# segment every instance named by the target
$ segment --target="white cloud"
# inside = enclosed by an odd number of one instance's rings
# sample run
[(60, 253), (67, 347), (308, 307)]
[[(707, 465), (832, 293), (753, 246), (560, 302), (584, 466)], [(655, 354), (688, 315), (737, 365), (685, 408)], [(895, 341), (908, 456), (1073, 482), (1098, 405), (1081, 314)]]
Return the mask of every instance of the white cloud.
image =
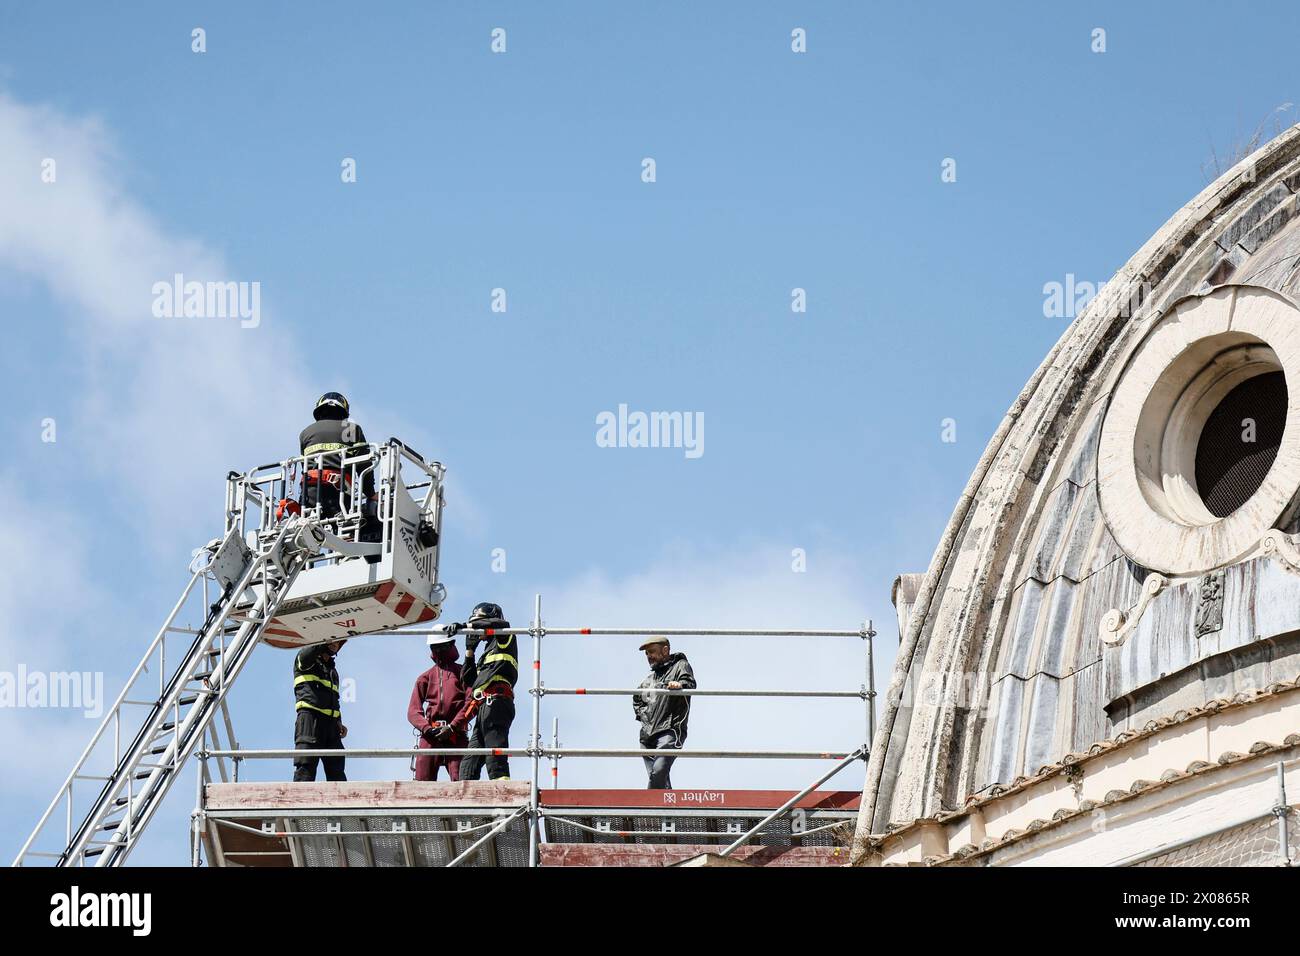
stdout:
[[(178, 273), (195, 280), (262, 281), (250, 263), (234, 268), (201, 241), (171, 234), (122, 189), (123, 164), (101, 122), (69, 117), (48, 108), (26, 106), (0, 94), (0, 209), (0, 265), (36, 279), (65, 305), (86, 372), (85, 392), (77, 397), (77, 430), (99, 438), (90, 460), (110, 491), (142, 513), (142, 525), (186, 543), (216, 533), (203, 525), (217, 509), (167, 507), (161, 503), (189, 500), (196, 494), (220, 495), (220, 479), (231, 468), (264, 461), (296, 435), (314, 391), (297, 361), (295, 343), (272, 319), (255, 329), (241, 329), (238, 320), (214, 318), (154, 318), (152, 285)], [(57, 162), (55, 183), (41, 183), (39, 176), (45, 157)]]
[[(94, 627), (106, 615), (112, 615), (115, 604), (114, 596), (96, 583), (85, 522), (79, 521), (65, 509), (32, 499), (25, 491), (32, 485), (11, 474), (0, 474), (0, 500), (25, 503), (22, 507), (10, 507), (0, 525), (0, 647), (0, 668), (9, 668), (21, 658), (33, 668), (68, 662), (69, 639)], [(34, 652), (34, 659), (22, 658), (25, 651)]]

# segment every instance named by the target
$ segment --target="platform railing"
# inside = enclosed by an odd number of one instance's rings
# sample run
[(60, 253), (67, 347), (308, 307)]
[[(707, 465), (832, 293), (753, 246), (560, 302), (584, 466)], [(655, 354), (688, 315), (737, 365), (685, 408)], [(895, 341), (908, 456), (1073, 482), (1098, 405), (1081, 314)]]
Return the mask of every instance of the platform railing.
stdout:
[[(199, 755), (204, 766), (208, 757), (240, 759), (291, 759), (309, 753), (314, 757), (344, 757), (358, 759), (410, 759), (413, 754), (422, 757), (504, 756), (528, 758), (531, 767), (529, 800), (526, 807), (529, 829), (528, 866), (537, 867), (539, 854), (539, 823), (545, 813), (540, 806), (540, 777), (542, 761), (550, 760), (554, 769), (561, 758), (613, 758), (734, 759), (833, 760), (837, 764), (718, 853), (728, 856), (760, 833), (837, 773), (857, 761), (866, 761), (875, 729), (874, 628), (870, 619), (856, 630), (585, 627), (547, 627), (541, 618), (541, 594), (535, 597), (533, 621), (529, 627), (492, 630), (465, 629), (458, 633), (483, 637), (494, 635), (531, 636), (533, 645), (531, 726), (527, 746), (506, 748), (372, 748), (300, 751), (287, 749), (237, 750), (208, 750)], [(865, 740), (854, 751), (796, 750), (724, 750), (600, 748), (545, 746), (541, 736), (541, 713), (543, 698), (549, 695), (582, 696), (627, 696), (649, 694), (680, 696), (858, 699), (864, 704)], [(590, 637), (651, 636), (673, 637), (818, 638), (862, 640), (865, 648), (864, 683), (855, 690), (610, 688), (546, 687), (542, 681), (542, 642), (545, 637), (577, 636)], [(424, 636), (444, 633), (438, 628), (394, 630), (393, 636)], [(476, 850), (517, 817), (512, 816), (494, 828), (470, 849)], [(467, 850), (448, 865), (459, 865), (472, 854)], [(206, 769), (200, 768), (200, 804)], [(553, 733), (553, 740), (558, 740), (558, 727)]]
[[(441, 510), (438, 497), (446, 469), (440, 462), (429, 461), (397, 438), (391, 438), (385, 443), (362, 442), (344, 449), (297, 456), (256, 467), (242, 474), (233, 471), (228, 477), (226, 508), (226, 528), (237, 527), (241, 535), (271, 533), (283, 519), (276, 513), (280, 502), (293, 499), (304, 512), (320, 517), (321, 504), (308, 508), (300, 501), (308, 470), (323, 470), (326, 458), (338, 458), (341, 486), (338, 514), (328, 520), (335, 534), (345, 541), (359, 542), (367, 504), (364, 488), (368, 477), (374, 480), (375, 519), (382, 535), (380, 554), (386, 554), (392, 547), (393, 490), (398, 482), (441, 529)], [(311, 567), (347, 560), (347, 555), (327, 550), (312, 559)], [(403, 474), (403, 462), (415, 469), (413, 480), (407, 480)]]

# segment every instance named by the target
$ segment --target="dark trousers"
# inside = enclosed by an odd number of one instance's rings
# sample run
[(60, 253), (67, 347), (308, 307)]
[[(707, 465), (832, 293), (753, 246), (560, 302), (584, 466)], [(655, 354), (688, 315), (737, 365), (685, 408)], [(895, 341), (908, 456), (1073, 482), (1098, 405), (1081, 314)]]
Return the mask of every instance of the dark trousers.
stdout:
[[(476, 721), (468, 743), (469, 748), (508, 748), (509, 730), (515, 716), (515, 705), (511, 698), (501, 695), (484, 697), (477, 711)], [(459, 780), (478, 780), (485, 762), (489, 780), (509, 779), (508, 759), (503, 756), (490, 756), (486, 758), (476, 755), (470, 755), (462, 759)]]
[[(446, 767), (450, 781), (456, 781), (461, 779), (460, 772), (462, 762), (466, 759), (458, 756), (417, 756), (415, 760), (415, 781), (433, 781), (437, 779), (439, 767)], [(433, 745), (421, 738), (419, 745), (422, 749), (436, 746), (440, 748), (453, 746), (449, 743), (440, 743)]]
[[(670, 778), (670, 770), (676, 758), (664, 755), (655, 757), (644, 757), (643, 759), (649, 779), (647, 789), (672, 789)], [(643, 748), (656, 750), (679, 749), (675, 734), (670, 731), (662, 733), (651, 739), (642, 741)]]
[(304, 509), (310, 509), (320, 504), (322, 520), (337, 516), (345, 508), (350, 507), (349, 495), (341, 494), (337, 486), (317, 478), (303, 478), (302, 503)]
[[(295, 726), (295, 749), (305, 751), (321, 749), (343, 749), (339, 728), (339, 720), (308, 709), (298, 710)], [(344, 769), (345, 757), (319, 757), (309, 754), (295, 758), (293, 780), (297, 782), (316, 780), (317, 761), (323, 762), (326, 781), (346, 781)]]

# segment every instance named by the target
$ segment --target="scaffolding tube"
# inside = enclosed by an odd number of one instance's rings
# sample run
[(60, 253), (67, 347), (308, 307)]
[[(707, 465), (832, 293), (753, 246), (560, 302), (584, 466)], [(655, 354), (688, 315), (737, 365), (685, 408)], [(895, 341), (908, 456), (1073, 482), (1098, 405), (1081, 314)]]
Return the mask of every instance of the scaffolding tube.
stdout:
[[(552, 780), (552, 789), (558, 789), (558, 770), (559, 756), (553, 753), (550, 757)], [(557, 716), (553, 721), (552, 746), (552, 752), (559, 749), (560, 745), (558, 726), (559, 728), (559, 719)]]
[(808, 751), (688, 750), (608, 749), (586, 748), (560, 748), (553, 752), (548, 748), (543, 748), (538, 752), (542, 756), (553, 754), (565, 757), (644, 757), (670, 756), (674, 758), (741, 759), (780, 759), (803, 760), (844, 759), (850, 755), (845, 752)]
[(1278, 821), (1279, 833), (1279, 845), (1282, 858), (1281, 866), (1291, 866), (1288, 825), (1288, 820), (1290, 809), (1287, 802), (1285, 782), (1285, 770), (1283, 762), (1279, 761), (1277, 768), (1278, 798), (1273, 812)]
[(808, 787), (793, 796), (782, 805), (737, 839), (718, 854), (724, 857), (728, 856), (776, 819), (794, 807), (797, 803), (851, 763), (867, 756), (868, 748), (864, 746), (855, 751)]
[(417, 751), (410, 748), (393, 749), (371, 748), (364, 749), (274, 750), (211, 750), (206, 753), (213, 757), (230, 757), (236, 754), (245, 759), (291, 759), (309, 755), (315, 757), (352, 757), (370, 759), (409, 759), (414, 753), (418, 756), (466, 756), (470, 755), (547, 758), (552, 757), (653, 757), (668, 754), (675, 758), (742, 759), (780, 759), (803, 760), (843, 759), (851, 755), (845, 752), (807, 751), (677, 750), (562, 748), (541, 747), (537, 748), (428, 748)]
[(1294, 810), (1285, 801), (1285, 767), (1283, 761), (1278, 761), (1277, 768), (1279, 791), (1277, 802), (1266, 810), (1237, 818), (1202, 833), (1138, 852), (1107, 865), (1114, 867), (1130, 867), (1143, 862), (1189, 846), (1196, 843), (1271, 816), (1279, 818), (1280, 851), (1283, 859), (1279, 866), (1290, 866), (1289, 845), (1285, 837), (1286, 817)]
[(848, 698), (866, 700), (869, 694), (866, 690), (843, 691), (763, 690), (735, 689), (678, 689), (656, 688), (555, 688), (541, 687), (540, 695), (616, 696), (660, 694), (670, 696), (766, 697), (811, 698)]
[[(668, 637), (715, 636), (763, 637), (865, 637), (864, 630), (806, 630), (734, 629), (641, 628), (548, 628), (544, 630), (544, 636), (638, 636), (655, 635)], [(479, 636), (506, 635), (524, 636), (533, 634), (533, 628), (483, 629), (458, 629), (457, 635), (475, 635)], [(445, 628), (423, 629), (403, 629), (379, 633), (397, 636), (424, 636), (445, 634)]]
[(491, 840), (500, 832), (522, 815), (527, 814), (531, 815), (529, 806), (524, 806), (504, 818), (457, 857), (447, 863), (446, 867), (456, 867), (476, 853), (481, 847)]
[[(675, 831), (653, 830), (622, 830), (602, 829), (554, 814), (548, 811), (543, 811), (543, 815), (546, 819), (565, 824), (596, 835), (620, 837), (733, 837), (737, 834), (733, 831)], [(779, 833), (775, 835), (799, 838), (853, 824), (851, 817), (835, 822), (808, 829), (796, 834)], [(757, 836), (766, 836), (765, 832)]]
[(535, 596), (534, 618), (530, 632), (533, 638), (533, 674), (530, 747), (531, 753), (531, 775), (529, 807), (529, 837), (528, 868), (539, 866), (539, 779), (541, 752), (540, 724), (541, 676), (541, 639), (545, 633), (541, 616), (541, 593)]
[(369, 759), (402, 758), (408, 759), (412, 756), (528, 756), (528, 748), (416, 748), (365, 748), (361, 749), (310, 749), (213, 750), (206, 751), (206, 755), (212, 757), (232, 757), (236, 755), (244, 759), (292, 759), (302, 757), (352, 757)]
[(223, 818), (216, 821), (217, 825), (231, 828), (266, 837), (316, 839), (352, 836), (372, 837), (377, 836), (465, 836), (496, 825), (500, 821), (496, 820), (456, 830), (412, 830), (396, 829), (387, 831), (370, 829), (364, 830), (297, 831), (293, 830), (264, 830)]

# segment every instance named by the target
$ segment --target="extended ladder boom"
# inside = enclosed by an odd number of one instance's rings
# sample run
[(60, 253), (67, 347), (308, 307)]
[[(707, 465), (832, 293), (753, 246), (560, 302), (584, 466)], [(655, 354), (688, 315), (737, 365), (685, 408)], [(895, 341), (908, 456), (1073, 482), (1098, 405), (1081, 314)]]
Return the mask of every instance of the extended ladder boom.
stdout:
[[(220, 711), (228, 689), (243, 668), (298, 574), (330, 537), (313, 518), (288, 520), (252, 552), (234, 527), (207, 549), (209, 560), (195, 571), (173, 610), (15, 860), (17, 866), (39, 857), (60, 866), (78, 865), (115, 866), (125, 860), (176, 779), (184, 763)], [(38, 839), (49, 830), (59, 805), (67, 805), (61, 851), (35, 849)], [(177, 624), (201, 595), (206, 606), (209, 589), (215, 586), (219, 597), (207, 610), (200, 628), (187, 628)], [(192, 642), (168, 671), (167, 637), (178, 634), (192, 636)], [(77, 802), (87, 784), (102, 784), (88, 804)], [(232, 620), (232, 613), (240, 603), (240, 620)], [(157, 663), (156, 679), (149, 674), (151, 663)], [(123, 748), (123, 731), (131, 734)], [(253, 594), (251, 610), (246, 599)]]
[[(354, 445), (334, 463), (338, 492), (329, 509), (319, 489), (326, 466), (322, 454), (301, 456), (227, 476), (225, 534), (197, 553), (205, 556), (126, 684), (16, 858), (15, 865), (41, 860), (58, 865), (114, 866), (124, 862), (173, 785), (187, 758), (208, 734), (218, 750), (222, 715), (230, 745), (235, 746), (225, 704), (228, 691), (260, 642), (293, 648), (437, 619), (446, 593), (437, 576), (440, 549), (443, 465), (427, 460), (395, 438), (382, 445)], [(309, 479), (317, 492), (314, 504), (292, 499), (298, 493), (305, 499)], [(369, 484), (374, 476), (375, 493), (353, 494)], [(415, 475), (407, 482), (403, 467)]]

